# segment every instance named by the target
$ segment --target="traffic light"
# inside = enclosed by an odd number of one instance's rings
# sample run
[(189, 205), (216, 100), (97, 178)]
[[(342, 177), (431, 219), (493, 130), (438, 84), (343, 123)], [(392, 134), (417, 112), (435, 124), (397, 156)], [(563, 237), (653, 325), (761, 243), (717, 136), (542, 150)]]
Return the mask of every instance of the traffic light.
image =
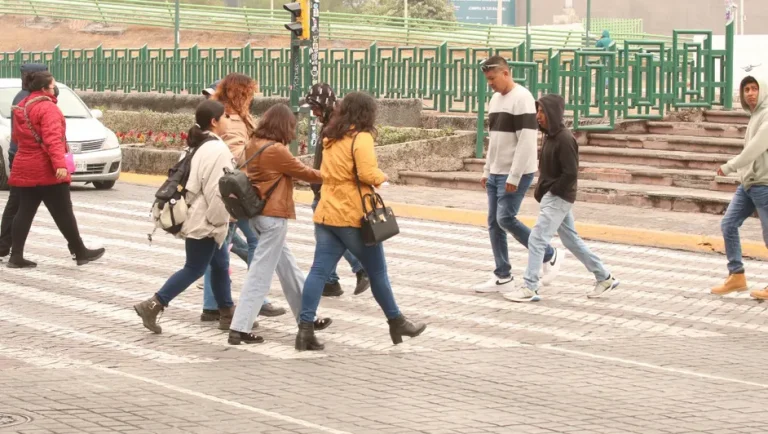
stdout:
[(284, 27), (289, 30), (301, 40), (310, 40), (310, 4), (309, 0), (301, 0), (295, 2), (284, 4), (283, 8), (292, 14), (292, 22)]

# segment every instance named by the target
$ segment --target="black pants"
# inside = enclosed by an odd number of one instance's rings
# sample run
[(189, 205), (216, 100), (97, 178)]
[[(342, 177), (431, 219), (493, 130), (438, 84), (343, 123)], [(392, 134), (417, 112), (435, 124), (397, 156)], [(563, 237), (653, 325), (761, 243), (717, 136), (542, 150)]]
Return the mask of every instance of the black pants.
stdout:
[(40, 204), (44, 203), (61, 233), (68, 241), (70, 253), (80, 253), (85, 249), (79, 231), (73, 210), (69, 188), (69, 184), (56, 184), (58, 185), (46, 186), (13, 188), (18, 195), (18, 210), (12, 224), (12, 246), (11, 257), (16, 258), (22, 258), (25, 244), (33, 221)]
[(5, 256), (10, 249), (12, 242), (12, 237), (11, 233), (13, 222), (19, 207), (19, 191), (15, 188), (11, 187), (9, 196), (4, 209), (0, 223), (0, 256)]

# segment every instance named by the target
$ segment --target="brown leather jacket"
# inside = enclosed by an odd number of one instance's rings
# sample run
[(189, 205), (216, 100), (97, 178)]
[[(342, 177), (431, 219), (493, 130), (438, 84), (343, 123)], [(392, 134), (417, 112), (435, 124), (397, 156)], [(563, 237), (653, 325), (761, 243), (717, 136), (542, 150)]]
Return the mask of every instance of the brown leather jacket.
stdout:
[[(319, 171), (305, 165), (291, 154), (286, 145), (275, 143), (250, 162), (246, 168), (246, 172), (252, 185), (257, 189), (263, 199), (268, 191), (277, 183), (276, 188), (268, 199), (262, 215), (267, 216), (292, 219), (296, 219), (293, 195), (293, 178), (310, 183), (322, 183), (322, 178)], [(245, 148), (246, 160), (270, 141), (257, 138), (253, 138)]]

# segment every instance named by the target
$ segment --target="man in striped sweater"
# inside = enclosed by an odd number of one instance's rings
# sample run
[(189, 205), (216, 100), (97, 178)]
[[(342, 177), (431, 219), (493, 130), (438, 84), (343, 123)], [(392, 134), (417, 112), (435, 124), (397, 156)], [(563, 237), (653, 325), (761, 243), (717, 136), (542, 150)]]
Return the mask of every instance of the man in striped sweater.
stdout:
[[(489, 233), (496, 266), (491, 280), (474, 288), (477, 292), (486, 293), (500, 292), (507, 293), (515, 290), (508, 251), (507, 233), (511, 234), (518, 242), (527, 248), (531, 230), (516, 218), (526, 192), (531, 187), (537, 167), (537, 140), (538, 128), (535, 101), (530, 91), (513, 80), (507, 60), (500, 56), (492, 56), (482, 64), (481, 69), (494, 92), (489, 105), (490, 142), (481, 183), (487, 191), (489, 207), (488, 216)], [(543, 261), (543, 284), (551, 281), (559, 269), (564, 256), (564, 251), (558, 251), (547, 245)]]

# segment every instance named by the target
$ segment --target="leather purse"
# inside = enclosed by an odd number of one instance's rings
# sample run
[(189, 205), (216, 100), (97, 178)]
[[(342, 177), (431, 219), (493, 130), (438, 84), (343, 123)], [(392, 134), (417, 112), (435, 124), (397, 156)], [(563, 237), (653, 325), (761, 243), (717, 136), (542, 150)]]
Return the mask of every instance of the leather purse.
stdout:
[(364, 215), (361, 220), (361, 234), (363, 241), (366, 246), (374, 246), (387, 240), (400, 233), (399, 227), (394, 213), (391, 208), (387, 207), (380, 195), (375, 192), (371, 186), (373, 193), (363, 195), (354, 152), (354, 146), (357, 136), (353, 138), (352, 147), (353, 170), (355, 175), (357, 185), (361, 200)]

